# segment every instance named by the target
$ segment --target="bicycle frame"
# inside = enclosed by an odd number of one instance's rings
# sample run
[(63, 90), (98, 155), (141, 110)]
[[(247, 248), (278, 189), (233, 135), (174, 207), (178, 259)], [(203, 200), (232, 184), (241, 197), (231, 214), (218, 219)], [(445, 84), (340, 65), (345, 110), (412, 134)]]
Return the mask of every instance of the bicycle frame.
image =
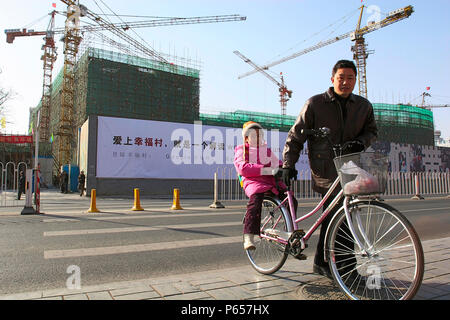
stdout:
[[(291, 218), (289, 222), (293, 231), (299, 230), (298, 224), (314, 215), (323, 207), (325, 202), (332, 196), (332, 194), (340, 183), (339, 177), (336, 179), (325, 195), (312, 211), (298, 218), (296, 216), (296, 212), (293, 211), (294, 205), (293, 201), (294, 195), (293, 191), (289, 190), (285, 192), (287, 196), (280, 204), (277, 208), (284, 207), (287, 201), (289, 205), (290, 216)], [(334, 198), (327, 208), (305, 234), (301, 240), (301, 249), (306, 249), (306, 243), (315, 231), (322, 223), (341, 199), (344, 197), (342, 189)], [(346, 196), (343, 204), (350, 231), (360, 249), (365, 253), (364, 247), (356, 233), (348, 210), (348, 206), (350, 198)], [(288, 239), (273, 238), (266, 235), (261, 235), (261, 237), (280, 242), (284, 244), (288, 244)], [(362, 229), (359, 221), (357, 221), (360, 231), (364, 239), (368, 244), (368, 241)], [(281, 217), (276, 222), (277, 225)], [(264, 229), (265, 225), (261, 227)]]

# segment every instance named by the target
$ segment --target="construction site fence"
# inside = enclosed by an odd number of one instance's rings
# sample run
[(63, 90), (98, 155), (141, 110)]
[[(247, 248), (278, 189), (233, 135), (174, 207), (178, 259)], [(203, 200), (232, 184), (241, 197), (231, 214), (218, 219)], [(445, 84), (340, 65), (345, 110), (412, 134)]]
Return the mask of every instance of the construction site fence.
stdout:
[[(386, 189), (384, 196), (410, 196), (419, 195), (423, 196), (432, 195), (450, 195), (450, 172), (389, 172)], [(248, 199), (241, 185), (234, 168), (225, 167), (217, 169), (217, 201), (247, 200)], [(320, 199), (321, 195), (312, 189), (311, 171), (300, 171), (296, 180), (292, 182), (292, 188), (294, 195), (297, 199)], [(416, 185), (416, 177), (418, 182)]]

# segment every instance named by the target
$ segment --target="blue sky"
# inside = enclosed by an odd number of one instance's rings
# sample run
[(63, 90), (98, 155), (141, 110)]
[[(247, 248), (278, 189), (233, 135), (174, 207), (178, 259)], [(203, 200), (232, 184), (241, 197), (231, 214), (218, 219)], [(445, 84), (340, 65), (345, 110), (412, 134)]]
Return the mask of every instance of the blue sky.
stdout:
[[(128, 1), (102, 0), (118, 14), (170, 17), (183, 17), (238, 14), (248, 17), (246, 21), (222, 23), (159, 27), (136, 30), (152, 47), (163, 52), (201, 61), (201, 84), (200, 107), (202, 112), (245, 110), (280, 113), (278, 88), (259, 73), (240, 80), (238, 76), (252, 69), (232, 52), (238, 50), (258, 64), (262, 65), (292, 54), (315, 44), (354, 29), (358, 19), (360, 0), (154, 0), (134, 0)], [(421, 103), (420, 96), (427, 86), (431, 86), (429, 104), (450, 104), (450, 18), (450, 0), (418, 1), (390, 0), (363, 1), (366, 6), (378, 6), (382, 19), (387, 12), (412, 4), (415, 11), (409, 18), (368, 34), (366, 40), (369, 50), (374, 50), (367, 63), (368, 97), (372, 102), (401, 103)], [(27, 129), (29, 108), (38, 105), (42, 92), (41, 37), (17, 38), (13, 45), (7, 44), (2, 30), (24, 27), (52, 10), (52, 2), (57, 2), (57, 10), (65, 11), (62, 1), (32, 0), (18, 1), (2, 1), (0, 15), (0, 29), (3, 35), (0, 44), (0, 85), (15, 92), (15, 98), (9, 102), (6, 133), (25, 133)], [(352, 59), (351, 39), (345, 39), (272, 68), (270, 73), (276, 77), (282, 71), (287, 87), (293, 91), (293, 98), (288, 102), (287, 113), (296, 117), (308, 97), (325, 91), (330, 86), (331, 68), (338, 59)], [(435, 128), (442, 131), (444, 137), (450, 138), (450, 108), (434, 109)], [(81, 2), (94, 12), (101, 13), (96, 2), (106, 11), (101, 0), (86, 0)], [(55, 77), (62, 65), (62, 43), (58, 41), (59, 55), (54, 72)], [(48, 22), (46, 18), (39, 23), (29, 27), (37, 30), (45, 30)], [(363, 26), (375, 15), (366, 11), (362, 20)], [(62, 27), (65, 19), (58, 17), (57, 26)], [(349, 19), (339, 20), (345, 16)]]

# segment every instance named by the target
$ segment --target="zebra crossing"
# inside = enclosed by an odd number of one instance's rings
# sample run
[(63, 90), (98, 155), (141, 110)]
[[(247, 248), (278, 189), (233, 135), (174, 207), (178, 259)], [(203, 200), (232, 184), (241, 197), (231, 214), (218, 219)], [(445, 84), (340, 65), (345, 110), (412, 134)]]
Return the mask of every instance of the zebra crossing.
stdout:
[[(242, 243), (242, 211), (234, 209), (216, 211), (206, 210), (201, 207), (192, 207), (181, 213), (173, 213), (165, 207), (155, 207), (144, 213), (131, 213), (121, 209), (121, 213), (117, 213), (117, 206), (109, 208), (115, 213), (87, 214), (83, 215), (79, 214), (57, 215), (46, 217), (41, 221), (47, 226), (43, 232), (43, 239), (52, 242), (51, 248), (45, 248), (43, 255), (45, 260), (69, 258), (100, 257), (98, 256), (116, 255), (145, 252), (164, 251), (175, 249), (186, 249)], [(91, 236), (103, 237), (113, 237), (118, 240), (110, 245), (100, 245), (94, 241), (89, 241)], [(177, 231), (184, 235), (188, 233), (189, 237), (181, 237)], [(134, 243), (127, 243), (131, 237)], [(195, 219), (195, 223), (190, 221)], [(222, 235), (222, 230), (226, 230)], [(58, 242), (62, 246), (57, 246)], [(159, 236), (163, 233), (164, 237)]]

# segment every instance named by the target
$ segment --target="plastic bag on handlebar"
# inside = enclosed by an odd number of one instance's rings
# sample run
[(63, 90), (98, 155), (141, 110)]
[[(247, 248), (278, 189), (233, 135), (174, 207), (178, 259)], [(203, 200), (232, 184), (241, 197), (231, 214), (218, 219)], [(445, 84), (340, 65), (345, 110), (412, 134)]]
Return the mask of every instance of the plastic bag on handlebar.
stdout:
[(361, 194), (369, 194), (373, 192), (377, 192), (380, 187), (377, 178), (368, 172), (357, 166), (353, 161), (349, 161), (344, 164), (340, 169), (341, 173), (347, 175), (352, 175), (356, 176), (354, 180), (347, 182), (343, 187), (345, 195), (354, 194), (354, 195)]

